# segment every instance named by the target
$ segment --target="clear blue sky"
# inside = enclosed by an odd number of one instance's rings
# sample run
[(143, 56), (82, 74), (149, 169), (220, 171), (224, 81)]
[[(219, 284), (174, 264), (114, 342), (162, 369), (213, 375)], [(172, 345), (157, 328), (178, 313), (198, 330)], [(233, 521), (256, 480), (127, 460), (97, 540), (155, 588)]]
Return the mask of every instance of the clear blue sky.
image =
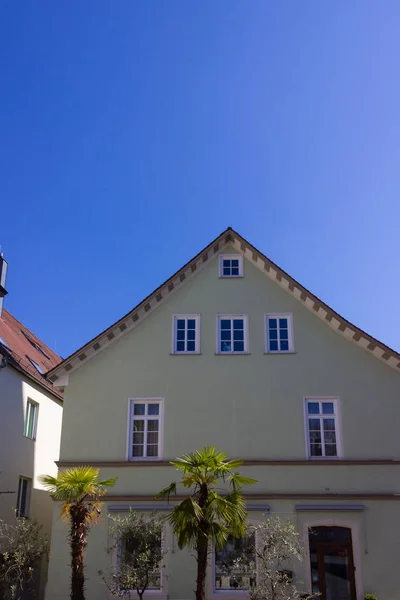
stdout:
[(106, 1), (2, 0), (0, 10), (0, 243), (9, 263), (7, 308), (64, 357), (119, 318), (229, 225), (339, 312), (390, 346), (400, 350), (399, 294), (400, 152), (400, 3), (396, 0), (274, 1), (258, 0), (132, 0)]

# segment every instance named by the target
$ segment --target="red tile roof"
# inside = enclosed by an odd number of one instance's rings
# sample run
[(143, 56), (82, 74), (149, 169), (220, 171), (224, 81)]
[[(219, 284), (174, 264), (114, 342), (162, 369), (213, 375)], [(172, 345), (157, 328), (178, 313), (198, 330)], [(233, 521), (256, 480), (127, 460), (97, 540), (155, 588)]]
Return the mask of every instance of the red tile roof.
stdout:
[[(9, 364), (14, 366), (25, 373), (43, 387), (59, 398), (64, 398), (59, 389), (55, 388), (49, 381), (45, 379), (45, 373), (59, 364), (63, 360), (27, 328), (5, 309), (3, 309), (0, 319), (0, 353), (9, 358), (10, 362)], [(42, 375), (30, 360), (38, 365), (39, 369), (43, 371)]]

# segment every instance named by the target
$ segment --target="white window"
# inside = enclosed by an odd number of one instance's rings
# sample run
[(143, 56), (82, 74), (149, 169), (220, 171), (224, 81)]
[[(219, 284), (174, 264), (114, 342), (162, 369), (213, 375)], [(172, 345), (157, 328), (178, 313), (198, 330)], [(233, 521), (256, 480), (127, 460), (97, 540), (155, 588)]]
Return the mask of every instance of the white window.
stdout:
[(24, 428), (24, 436), (34, 440), (36, 439), (37, 418), (38, 412), (38, 404), (29, 400), (27, 401)]
[(232, 254), (234, 255), (220, 255), (219, 272), (220, 277), (227, 277), (225, 278), (234, 277), (243, 277), (243, 255)]
[(255, 587), (257, 575), (256, 570), (255, 539), (255, 532), (253, 531), (242, 539), (237, 539), (230, 536), (224, 548), (215, 552), (214, 556), (215, 560), (214, 577), (214, 591), (244, 591)]
[(18, 491), (16, 512), (18, 517), (29, 517), (29, 508), (31, 485), (31, 480), (25, 477), (20, 477), (19, 480)]
[(248, 338), (248, 319), (247, 315), (219, 315), (217, 318), (217, 354), (239, 354), (248, 353), (249, 349)]
[(156, 460), (162, 458), (162, 437), (163, 403), (162, 399), (131, 399), (130, 440), (129, 459), (134, 460), (149, 459)]
[(200, 315), (173, 315), (173, 354), (195, 354), (200, 352)]
[(305, 405), (306, 432), (307, 446), (307, 450), (309, 458), (338, 458), (341, 454), (341, 446), (339, 432), (339, 403), (337, 398), (305, 398)]
[(293, 328), (293, 319), (291, 314), (285, 313), (270, 313), (265, 315), (266, 341), (266, 353), (285, 353), (294, 351)]

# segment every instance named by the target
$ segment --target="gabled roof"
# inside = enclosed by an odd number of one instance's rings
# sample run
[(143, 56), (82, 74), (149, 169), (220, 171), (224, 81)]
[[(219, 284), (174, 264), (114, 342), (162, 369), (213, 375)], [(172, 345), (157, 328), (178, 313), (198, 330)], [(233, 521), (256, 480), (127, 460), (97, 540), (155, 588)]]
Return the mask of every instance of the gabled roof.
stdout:
[(54, 386), (45, 376), (46, 372), (61, 363), (62, 359), (38, 338), (26, 327), (5, 309), (3, 309), (0, 319), (0, 354), (7, 358), (9, 365), (15, 367), (48, 391), (61, 399), (63, 396), (61, 391)]
[(400, 354), (357, 327), (336, 312), (280, 268), (233, 229), (229, 227), (171, 277), (161, 285), (128, 313), (48, 372), (48, 379), (61, 387), (65, 385), (69, 374), (139, 324), (169, 296), (182, 286), (228, 245), (232, 246), (281, 287), (294, 297), (329, 326), (348, 339), (390, 366), (400, 371)]

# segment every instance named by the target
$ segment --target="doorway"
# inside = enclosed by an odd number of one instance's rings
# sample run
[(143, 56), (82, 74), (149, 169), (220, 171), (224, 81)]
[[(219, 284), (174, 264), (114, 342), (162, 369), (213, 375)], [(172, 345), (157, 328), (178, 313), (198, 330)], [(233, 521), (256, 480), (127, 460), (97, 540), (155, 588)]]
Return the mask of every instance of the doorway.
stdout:
[(328, 526), (318, 526), (309, 529), (309, 536), (311, 571), (312, 593), (318, 595), (319, 600), (356, 600), (355, 571), (353, 556), (351, 529), (346, 527)]

